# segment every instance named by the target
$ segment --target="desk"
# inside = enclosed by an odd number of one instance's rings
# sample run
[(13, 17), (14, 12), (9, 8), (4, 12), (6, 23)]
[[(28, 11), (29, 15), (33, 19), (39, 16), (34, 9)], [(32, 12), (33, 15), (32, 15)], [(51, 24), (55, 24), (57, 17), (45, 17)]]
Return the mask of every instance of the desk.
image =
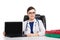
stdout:
[(8, 37), (4, 37), (4, 40), (60, 40), (59, 38), (54, 38), (43, 36), (39, 37), (14, 37), (12, 38)]

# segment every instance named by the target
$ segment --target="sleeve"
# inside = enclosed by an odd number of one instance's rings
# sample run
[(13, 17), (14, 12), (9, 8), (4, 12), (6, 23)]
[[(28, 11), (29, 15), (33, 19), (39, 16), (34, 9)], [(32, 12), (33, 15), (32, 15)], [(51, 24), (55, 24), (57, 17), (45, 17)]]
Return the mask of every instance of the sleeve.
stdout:
[(39, 36), (44, 36), (45, 34), (45, 29), (43, 24), (41, 20), (39, 20), (39, 25), (40, 23), (39, 28), (40, 28), (39, 33), (38, 31)]
[(23, 31), (25, 35), (30, 33), (29, 30), (26, 30), (26, 25), (27, 21), (24, 21), (23, 24), (23, 30), (21, 31)]
[(25, 31), (25, 27), (26, 25), (24, 21), (23, 23), (23, 29), (22, 27), (23, 31), (22, 29), (23, 33)]

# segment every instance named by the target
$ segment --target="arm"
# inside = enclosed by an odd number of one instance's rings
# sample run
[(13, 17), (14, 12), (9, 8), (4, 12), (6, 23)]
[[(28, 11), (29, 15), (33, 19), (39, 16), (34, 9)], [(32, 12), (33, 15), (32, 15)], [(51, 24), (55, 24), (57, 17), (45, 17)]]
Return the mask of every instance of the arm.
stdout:
[(23, 30), (22, 30), (24, 35), (27, 36), (31, 36), (33, 34), (30, 34), (30, 30), (26, 30), (26, 27), (27, 21), (24, 21), (23, 24)]
[(39, 22), (40, 26), (39, 24), (40, 31), (38, 32), (39, 36), (41, 36), (45, 35), (45, 29), (43, 24), (41, 20), (39, 20)]

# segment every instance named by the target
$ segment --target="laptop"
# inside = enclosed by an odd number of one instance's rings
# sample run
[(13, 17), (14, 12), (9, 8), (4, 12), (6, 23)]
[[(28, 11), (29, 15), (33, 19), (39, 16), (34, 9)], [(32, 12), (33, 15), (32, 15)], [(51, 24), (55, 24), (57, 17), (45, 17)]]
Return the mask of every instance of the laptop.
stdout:
[(5, 22), (5, 32), (7, 37), (22, 37), (22, 22)]

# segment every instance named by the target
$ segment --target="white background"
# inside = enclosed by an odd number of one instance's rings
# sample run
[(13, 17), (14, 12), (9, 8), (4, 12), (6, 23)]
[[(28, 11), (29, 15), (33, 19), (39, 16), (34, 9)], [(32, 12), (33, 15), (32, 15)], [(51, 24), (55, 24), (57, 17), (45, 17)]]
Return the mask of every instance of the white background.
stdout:
[(35, 7), (37, 15), (38, 14), (45, 15), (46, 19), (47, 26), (47, 30), (49, 30), (60, 29), (60, 0), (0, 0), (0, 39), (4, 40), (3, 39), (2, 37), (3, 37), (4, 26), (5, 28), (4, 23), (4, 22), (9, 21), (23, 21), (23, 18), (25, 14), (28, 14), (26, 12), (28, 7), (31, 6)]

